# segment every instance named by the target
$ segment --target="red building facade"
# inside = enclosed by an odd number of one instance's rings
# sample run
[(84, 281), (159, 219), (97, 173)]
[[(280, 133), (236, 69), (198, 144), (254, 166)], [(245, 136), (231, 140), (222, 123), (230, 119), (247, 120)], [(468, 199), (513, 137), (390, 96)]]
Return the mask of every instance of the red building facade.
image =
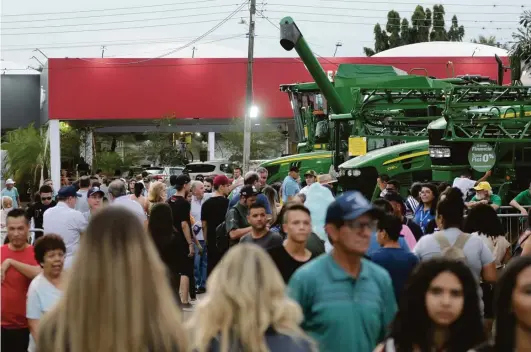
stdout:
[[(231, 59), (216, 58), (206, 59), (155, 59), (147, 61), (140, 59), (67, 59), (49, 59), (47, 70), (47, 114), (49, 119), (70, 120), (151, 120), (174, 114), (179, 119), (199, 119), (220, 120), (241, 117), (244, 111), (246, 82), (247, 59)], [(279, 85), (313, 81), (301, 60), (294, 58), (256, 58), (254, 65), (254, 99), (262, 118), (283, 119), (293, 116), (286, 94), (279, 91)], [(335, 71), (338, 64), (345, 63), (391, 65), (408, 72), (413, 69), (425, 69), (429, 75), (439, 78), (468, 74), (496, 77), (497, 65), (493, 57), (417, 57), (377, 58), (353, 57), (349, 58), (324, 58), (320, 60), (326, 71)], [(447, 65), (450, 60), (453, 64), (453, 70)], [(424, 74), (421, 70), (415, 74)]]

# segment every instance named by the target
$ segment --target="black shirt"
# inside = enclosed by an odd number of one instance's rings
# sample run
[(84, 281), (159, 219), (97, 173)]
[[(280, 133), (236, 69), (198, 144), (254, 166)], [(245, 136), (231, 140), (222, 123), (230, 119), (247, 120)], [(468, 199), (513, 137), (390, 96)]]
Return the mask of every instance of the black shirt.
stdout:
[(173, 223), (175, 228), (180, 235), (182, 241), (186, 241), (183, 230), (182, 225), (182, 221), (187, 223), (191, 234), (191, 222), (190, 217), (191, 205), (183, 196), (173, 195), (168, 201), (169, 204), (172, 210), (173, 219)]
[(201, 208), (201, 220), (206, 222), (207, 226), (207, 230), (206, 237), (207, 245), (213, 245), (215, 248), (216, 240), (216, 229), (218, 225), (225, 221), (225, 215), (228, 209), (229, 201), (227, 198), (220, 196), (216, 197), (212, 197), (204, 202)]
[(282, 246), (283, 242), (283, 238), (276, 232), (268, 231), (263, 237), (257, 238), (253, 238), (251, 233), (245, 235), (240, 239), (240, 243), (253, 243), (257, 245), (266, 250), (268, 250), (277, 247)]
[(26, 210), (27, 217), (30, 219), (33, 218), (34, 220), (34, 227), (42, 229), (43, 227), (43, 215), (46, 210), (53, 207), (57, 204), (54, 200), (49, 205), (45, 205), (40, 202), (36, 202), (36, 203), (30, 205)]
[(283, 245), (270, 249), (268, 252), (276, 265), (284, 280), (286, 284), (287, 283), (295, 271), (300, 267), (310, 261), (316, 257), (313, 253), (308, 261), (302, 262), (296, 260), (288, 253)]

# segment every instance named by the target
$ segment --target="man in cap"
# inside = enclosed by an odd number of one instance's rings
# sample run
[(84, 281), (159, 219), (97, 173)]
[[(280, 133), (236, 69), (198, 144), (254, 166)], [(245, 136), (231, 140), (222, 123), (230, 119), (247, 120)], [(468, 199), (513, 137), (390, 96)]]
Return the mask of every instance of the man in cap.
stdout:
[(300, 190), (300, 193), (305, 194), (307, 194), (309, 188), (312, 184), (316, 182), (318, 177), (317, 173), (313, 170), (308, 170), (304, 175), (306, 186), (304, 187)]
[(283, 203), (285, 203), (292, 199), (294, 196), (300, 192), (300, 186), (298, 182), (299, 176), (299, 168), (296, 166), (291, 166), (289, 172), (288, 176), (286, 176), (282, 184), (281, 190), (282, 194), (282, 199)]
[[(238, 189), (232, 190), (233, 196), (230, 200), (229, 207), (233, 207), (239, 203), (240, 199), (240, 192), (243, 186), (251, 186), (255, 188), (255, 189), (259, 191), (261, 186), (260, 173), (253, 171), (249, 171), (245, 176), (244, 185)], [(256, 199), (256, 202), (263, 205), (266, 211), (266, 214), (271, 215), (271, 206), (268, 199), (264, 194), (259, 192)], [(238, 192), (235, 194), (233, 193)]]
[(485, 181), (478, 183), (474, 188), (476, 195), (468, 202), (466, 204), (468, 208), (472, 208), (480, 204), (486, 204), (490, 205), (493, 209), (497, 211), (501, 205), (501, 198), (497, 195), (492, 193), (492, 188), (489, 182)]
[(214, 191), (209, 199), (204, 202), (201, 208), (201, 220), (203, 229), (203, 233), (206, 237), (206, 245), (208, 254), (207, 265), (207, 278), (221, 258), (221, 254), (216, 246), (216, 229), (225, 219), (229, 203), (227, 196), (230, 192), (231, 184), (228, 178), (224, 175), (217, 175), (213, 181), (213, 187)]
[(103, 199), (105, 194), (104, 193), (99, 187), (93, 187), (88, 190), (87, 195), (87, 199), (89, 207), (89, 211), (83, 213), (88, 222), (90, 220), (91, 216), (102, 208)]
[(238, 203), (228, 211), (225, 219), (226, 225), (226, 233), (228, 233), (230, 238), (230, 244), (231, 246), (238, 243), (243, 236), (251, 232), (252, 229), (248, 222), (247, 218), (249, 213), (249, 207), (256, 202), (258, 193), (257, 189), (253, 186), (247, 185), (240, 190), (240, 198)]
[(288, 285), (288, 292), (301, 306), (304, 314), (303, 329), (318, 342), (321, 351), (327, 352), (336, 351), (372, 351), (386, 335), (388, 325), (393, 319), (397, 310), (392, 281), (386, 270), (364, 258), (373, 231), (375, 231), (379, 213), (357, 190), (341, 194), (327, 209), (325, 229), (334, 248), (330, 253), (324, 254), (298, 269), (291, 278)]
[(12, 198), (13, 204), (13, 208), (18, 208), (21, 203), (20, 200), (19, 193), (16, 187), (14, 187), (15, 183), (12, 179), (7, 179), (5, 183), (5, 187), (1, 192), (1, 196), (7, 196), (11, 198)]
[(395, 216), (399, 217), (402, 221), (403, 225), (407, 226), (411, 231), (417, 242), (424, 234), (420, 226), (413, 221), (405, 216), (406, 212), (406, 206), (403, 199), (399, 193), (393, 192), (387, 192), (383, 199), (387, 200), (393, 208), (393, 212)]
[(77, 198), (80, 197), (74, 186), (65, 186), (60, 189), (57, 195), (57, 205), (44, 213), (43, 220), (43, 229), (45, 234), (52, 233), (56, 234), (63, 238), (66, 246), (65, 261), (64, 268), (69, 269), (72, 264), (80, 242), (80, 238), (82, 234), (86, 229), (87, 225), (87, 221), (83, 214), (75, 209)]

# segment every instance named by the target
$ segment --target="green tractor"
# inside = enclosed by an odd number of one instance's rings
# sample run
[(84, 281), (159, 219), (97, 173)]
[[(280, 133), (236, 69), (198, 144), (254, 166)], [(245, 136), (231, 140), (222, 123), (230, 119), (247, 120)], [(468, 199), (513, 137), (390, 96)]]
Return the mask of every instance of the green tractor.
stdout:
[[(428, 140), (428, 124), (441, 117), (444, 106), (444, 90), (451, 87), (494, 83), (487, 77), (466, 76), (466, 78), (434, 79), (424, 76), (410, 75), (392, 66), (341, 64), (333, 77), (325, 72), (315, 57), (292, 18), (287, 17), (281, 20), (281, 44), (285, 50), (295, 49), (316, 82), (284, 85), (279, 88), (288, 94), (293, 110), (297, 137), (300, 142), (297, 149), (298, 154), (275, 159), (262, 164), (269, 172), (268, 183), (280, 181), (287, 175), (291, 166), (298, 166), (302, 173), (311, 169), (320, 174), (337, 172), (341, 163), (377, 150), (411, 141)], [(410, 153), (416, 153), (417, 145), (407, 146), (401, 146), (401, 153), (407, 153), (406, 149), (411, 148)], [(387, 96), (388, 89), (402, 91), (396, 98)], [(429, 160), (427, 148), (423, 158)], [(387, 169), (379, 165), (377, 172)]]

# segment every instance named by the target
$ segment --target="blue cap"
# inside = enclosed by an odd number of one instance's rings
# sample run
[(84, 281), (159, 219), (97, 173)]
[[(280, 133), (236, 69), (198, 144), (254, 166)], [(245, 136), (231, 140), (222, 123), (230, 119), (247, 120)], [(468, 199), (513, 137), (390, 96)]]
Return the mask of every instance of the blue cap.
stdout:
[(363, 215), (370, 212), (371, 214), (377, 212), (377, 211), (361, 193), (357, 191), (348, 191), (336, 198), (334, 202), (329, 205), (326, 215), (326, 223), (330, 223), (339, 220), (354, 220)]
[(81, 197), (81, 194), (78, 194), (76, 188), (73, 186), (64, 186), (58, 191), (57, 196), (60, 198), (77, 197)]

